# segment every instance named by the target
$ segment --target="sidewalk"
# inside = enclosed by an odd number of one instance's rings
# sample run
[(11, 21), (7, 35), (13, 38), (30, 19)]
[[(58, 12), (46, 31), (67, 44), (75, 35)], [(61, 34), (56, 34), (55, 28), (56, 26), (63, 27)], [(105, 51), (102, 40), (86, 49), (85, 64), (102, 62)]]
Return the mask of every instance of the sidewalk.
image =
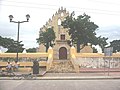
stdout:
[(110, 68), (109, 73), (107, 69), (103, 70), (105, 69), (94, 69), (90, 68), (84, 69), (86, 68), (81, 68), (79, 73), (49, 73), (47, 72), (46, 74), (45, 70), (43, 70), (39, 71), (39, 73), (36, 77), (35, 75), (33, 76), (31, 74), (34, 72), (15, 72), (15, 75), (17, 76), (13, 77), (0, 77), (0, 80), (14, 80), (12, 79), (16, 80), (20, 80), (21, 78), (25, 80), (27, 79), (23, 77), (25, 76), (26, 74), (26, 78), (27, 76), (28, 78), (30, 73), (30, 77), (32, 77), (34, 78), (30, 78), (28, 79), (35, 80), (33, 79), (38, 80), (90, 80), (105, 79), (120, 79), (120, 71), (119, 67), (118, 69), (111, 69)]
[[(37, 77), (30, 78), (28, 79), (22, 78), (22, 80), (95, 80), (102, 79), (100, 80), (105, 79), (120, 79), (120, 72), (110, 72), (109, 74), (107, 73), (47, 73), (43, 76), (38, 75)], [(0, 77), (0, 80), (21, 80), (21, 78), (15, 77)]]
[(120, 68), (109, 68), (111, 69), (107, 68), (80, 68), (80, 72), (84, 73), (85, 72), (89, 72), (87, 73), (92, 72), (92, 73), (97, 72), (95, 73), (100, 72), (98, 73), (102, 72), (100, 73), (105, 72), (120, 72)]
[(120, 79), (120, 72), (114, 72), (112, 73), (111, 71), (108, 75), (108, 73), (47, 73), (42, 77), (39, 78), (42, 79), (63, 79), (61, 80), (65, 79), (69, 79), (72, 80), (70, 79), (76, 80), (80, 80), (80, 79), (84, 80), (89, 79)]

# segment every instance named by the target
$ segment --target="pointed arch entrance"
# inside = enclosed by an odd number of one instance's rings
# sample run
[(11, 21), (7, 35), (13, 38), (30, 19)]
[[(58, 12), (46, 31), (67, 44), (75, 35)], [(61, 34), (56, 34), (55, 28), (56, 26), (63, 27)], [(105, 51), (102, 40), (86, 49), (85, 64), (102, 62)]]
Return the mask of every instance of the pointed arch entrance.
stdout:
[(67, 59), (67, 49), (65, 47), (61, 47), (59, 50), (59, 59), (63, 60), (66, 59)]

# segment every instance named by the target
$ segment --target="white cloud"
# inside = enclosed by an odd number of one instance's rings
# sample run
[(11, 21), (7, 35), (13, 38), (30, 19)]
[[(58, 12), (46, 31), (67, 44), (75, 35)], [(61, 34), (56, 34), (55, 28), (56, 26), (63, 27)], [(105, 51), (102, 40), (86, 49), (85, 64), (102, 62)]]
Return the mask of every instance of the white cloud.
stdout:
[(97, 35), (99, 36), (102, 35), (100, 36), (108, 37), (108, 42), (111, 42), (112, 40), (116, 40), (120, 39), (120, 32), (119, 34), (120, 30), (120, 26), (116, 26), (112, 25), (114, 26), (110, 26), (99, 28), (101, 29), (97, 31)]
[(0, 53), (3, 53), (7, 51), (8, 49), (1, 46), (0, 47)]

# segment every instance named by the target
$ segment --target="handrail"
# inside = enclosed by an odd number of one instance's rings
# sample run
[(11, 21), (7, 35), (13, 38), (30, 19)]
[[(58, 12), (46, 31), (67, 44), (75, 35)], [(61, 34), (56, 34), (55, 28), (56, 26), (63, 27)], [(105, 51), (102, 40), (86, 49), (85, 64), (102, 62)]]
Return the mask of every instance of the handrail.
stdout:
[[(21, 57), (27, 57), (25, 58), (29, 57), (31, 58), (44, 57), (48, 57), (48, 53), (18, 53), (18, 56)], [(15, 58), (16, 57), (16, 53), (0, 53), (0, 57), (11, 57)]]
[(114, 58), (115, 57), (120, 57), (120, 53), (113, 53), (113, 55), (111, 56), (104, 56), (104, 53), (76, 53), (76, 57), (87, 58), (93, 58), (91, 57), (95, 58), (93, 57), (99, 58), (110, 57)]

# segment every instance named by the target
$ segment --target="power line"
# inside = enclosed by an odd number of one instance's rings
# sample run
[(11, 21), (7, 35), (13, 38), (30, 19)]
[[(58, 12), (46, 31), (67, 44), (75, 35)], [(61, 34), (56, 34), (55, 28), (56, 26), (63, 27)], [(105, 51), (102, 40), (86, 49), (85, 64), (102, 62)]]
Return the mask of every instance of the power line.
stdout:
[[(75, 10), (75, 12), (82, 12), (82, 10), (85, 10), (90, 13), (99, 14), (113, 15), (120, 15), (120, 11), (109, 11), (105, 10), (95, 9), (84, 8), (72, 7), (68, 7), (70, 8), (74, 9), (72, 8), (81, 9), (79, 10)], [(30, 6), (26, 6), (18, 5), (20, 6), (16, 5), (10, 5), (6, 4), (8, 5), (4, 4), (0, 4), (0, 5), (5, 6), (19, 7), (26, 8), (31, 8), (44, 9), (53, 10), (57, 10), (53, 8), (37, 7)], [(83, 11), (83, 12), (84, 12), (85, 11)], [(111, 12), (112, 12), (112, 13), (111, 14)]]
[(0, 4), (0, 5), (5, 6), (18, 7), (28, 8), (32, 8), (43, 9), (56, 10), (56, 9), (51, 8), (47, 8), (43, 7), (45, 8), (41, 7), (36, 7), (30, 6), (26, 6), (18, 5), (20, 6), (16, 5), (12, 5)]
[(26, 4), (37, 5), (41, 5), (54, 6), (58, 6), (56, 5), (44, 4), (36, 3), (24, 2), (12, 1), (3, 1), (6, 2), (10, 2), (17, 3), (21, 4), (19, 3)]
[(120, 6), (120, 3), (116, 2), (118, 3), (109, 2), (98, 0), (88, 0), (86, 1), (91, 1), (97, 3), (107, 4)]
[[(104, 10), (98, 9), (86, 8), (80, 8), (78, 9), (88, 10), (97, 11), (110, 12), (116, 13), (120, 13), (120, 11), (116, 11)], [(70, 7), (73, 8), (79, 8), (77, 7)]]
[[(117, 14), (117, 13), (115, 14), (115, 13), (106, 13), (106, 12), (85, 11), (89, 13), (94, 13), (94, 14), (105, 14), (105, 15), (114, 15), (114, 16), (120, 16), (120, 13)], [(82, 11), (75, 11), (75, 12), (82, 12)], [(83, 12), (84, 12), (84, 11)]]
[[(6, 2), (10, 2), (19, 3), (28, 4), (37, 5), (41, 6), (39, 5), (50, 6), (54, 6), (58, 7), (58, 5), (54, 5), (46, 4), (35, 3), (25, 2), (11, 1), (4, 1)], [(120, 11), (116, 11), (104, 10), (98, 9), (86, 8), (74, 7), (68, 7), (69, 8), (84, 9), (85, 10), (86, 9), (87, 10), (91, 10), (102, 11), (109, 12), (113, 12), (117, 13), (120, 12)], [(97, 1), (95, 0), (90, 0), (93, 1)], [(100, 1), (96, 0), (99, 2), (102, 2)], [(120, 4), (119, 3), (119, 5), (120, 5)], [(66, 8), (67, 8), (67, 7), (66, 7)]]
[[(12, 1), (7, 0), (3, 2), (11, 2), (18, 3), (29, 4), (42, 5), (54, 6), (58, 6), (56, 5), (43, 4), (35, 3), (31, 2), (33, 3), (27, 2), (25, 2), (13, 1)], [(95, 2), (105, 4), (111, 4), (120, 6), (120, 3), (116, 3), (103, 1), (99, 0), (86, 0), (90, 2), (92, 2), (90, 1)]]

